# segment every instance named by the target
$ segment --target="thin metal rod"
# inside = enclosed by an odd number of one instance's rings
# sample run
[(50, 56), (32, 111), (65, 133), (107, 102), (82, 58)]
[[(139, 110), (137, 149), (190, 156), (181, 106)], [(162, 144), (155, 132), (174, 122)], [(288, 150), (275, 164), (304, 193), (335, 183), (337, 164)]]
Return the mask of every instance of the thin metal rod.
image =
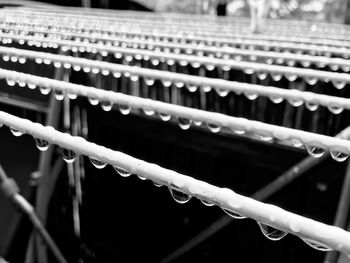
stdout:
[[(340, 197), (334, 222), (334, 225), (345, 229), (346, 227), (350, 206), (350, 163), (348, 160), (348, 163), (343, 183)], [(332, 251), (328, 252), (327, 253), (324, 262), (325, 263), (335, 263), (339, 254), (339, 253)]]
[[(330, 156), (327, 154), (317, 159), (311, 157), (307, 157), (300, 162), (293, 166), (284, 173), (251, 196), (253, 197), (251, 198), (261, 201), (265, 200), (304, 174), (311, 169), (315, 167), (321, 163)], [(172, 262), (185, 254), (199, 245), (224, 228), (234, 221), (231, 217), (227, 216), (223, 216), (211, 224), (192, 238), (187, 241), (181, 246), (175, 250), (163, 259), (160, 261), (163, 263), (167, 263)], [(349, 139), (350, 137), (350, 126), (349, 126), (337, 135), (338, 138)]]

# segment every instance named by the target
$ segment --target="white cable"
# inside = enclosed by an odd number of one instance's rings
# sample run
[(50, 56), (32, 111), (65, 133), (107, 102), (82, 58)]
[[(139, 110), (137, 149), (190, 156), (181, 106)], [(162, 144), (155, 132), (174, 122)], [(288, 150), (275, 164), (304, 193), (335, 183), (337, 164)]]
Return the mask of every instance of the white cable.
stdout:
[[(210, 112), (186, 107), (153, 100), (136, 97), (119, 93), (94, 88), (36, 76), (0, 69), (0, 78), (5, 78), (33, 84), (55, 90), (59, 90), (69, 94), (79, 95), (97, 100), (103, 103), (109, 102), (113, 103), (108, 105), (110, 109), (114, 103), (121, 105), (139, 109), (150, 110), (164, 116), (171, 116), (193, 121), (201, 122), (213, 127), (226, 128), (232, 131), (244, 131), (258, 135), (268, 137), (270, 136), (281, 140), (298, 141), (304, 143), (310, 154), (314, 151), (323, 151), (318, 157), (324, 154), (327, 148), (331, 153), (333, 158), (337, 160), (336, 156), (342, 155), (341, 161), (346, 160), (350, 152), (350, 141), (340, 139), (318, 134), (293, 129), (240, 118), (233, 117), (215, 112)], [(346, 100), (348, 109), (350, 106), (350, 100)]]

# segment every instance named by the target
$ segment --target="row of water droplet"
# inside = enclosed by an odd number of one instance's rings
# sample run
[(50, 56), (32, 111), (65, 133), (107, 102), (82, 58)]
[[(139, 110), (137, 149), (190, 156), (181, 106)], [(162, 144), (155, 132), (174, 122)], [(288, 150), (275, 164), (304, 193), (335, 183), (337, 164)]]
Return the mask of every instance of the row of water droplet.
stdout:
[[(271, 240), (276, 241), (280, 240), (287, 235), (287, 232), (280, 230), (266, 224), (259, 222), (257, 222), (260, 229), (264, 236)], [(175, 201), (180, 204), (184, 204), (188, 202), (193, 197), (190, 195), (185, 193), (178, 189), (174, 187), (169, 187), (170, 194)], [(306, 238), (302, 238), (303, 241), (313, 248), (322, 251), (330, 251), (331, 249), (325, 245), (315, 241)], [(73, 163), (76, 159), (76, 154), (74, 151), (67, 149), (62, 149), (62, 157), (66, 163)], [(34, 138), (37, 148), (41, 151), (46, 151), (50, 147), (50, 143), (45, 140), (37, 138)], [(107, 164), (94, 157), (90, 157), (89, 159), (91, 163), (95, 168), (100, 169), (106, 168)], [(245, 219), (246, 217), (232, 210), (228, 209), (222, 208), (223, 211), (233, 219)], [(131, 172), (119, 166), (114, 165), (113, 167), (116, 172), (121, 176), (125, 178), (131, 176)], [(206, 206), (211, 207), (215, 205), (214, 203), (208, 200), (199, 198), (200, 201)], [(16, 136), (20, 136), (23, 134), (16, 129), (10, 128), (12, 133)], [(291, 226), (292, 230), (297, 233), (299, 231), (297, 226)], [(158, 182), (153, 182), (156, 187), (160, 187), (163, 185)], [(140, 180), (146, 180), (146, 178), (141, 175), (137, 175)]]
[[(195, 84), (187, 83), (180, 81), (174, 81), (163, 79), (161, 82), (163, 86), (168, 88), (173, 85), (178, 88), (186, 87), (189, 92), (193, 93), (199, 90), (199, 86)], [(291, 99), (286, 100), (293, 106), (296, 107), (300, 107), (305, 103), (306, 108), (311, 111), (316, 111), (319, 106), (317, 103), (310, 102), (306, 102), (301, 98)], [(32, 83), (27, 83), (23, 80), (16, 80), (12, 78), (8, 78), (6, 79), (8, 86), (13, 86), (17, 84), (21, 87), (25, 87), (26, 85), (31, 89), (35, 89), (36, 85)], [(128, 72), (120, 73), (122, 72), (113, 72), (113, 76), (116, 78), (120, 78), (122, 76), (126, 77), (135, 82), (140, 80), (139, 76), (135, 75), (132, 75)], [(341, 105), (333, 104), (329, 104), (327, 107), (330, 112), (334, 114), (340, 114), (344, 109)], [(215, 88), (216, 93), (221, 97), (226, 97), (229, 93), (229, 89), (219, 88)], [(253, 92), (245, 91), (243, 93), (247, 99), (254, 100), (258, 98), (259, 94)], [(284, 98), (280, 96), (271, 95), (269, 97), (272, 102), (276, 104), (283, 102)], [(54, 92), (55, 97), (59, 100), (63, 100), (66, 92), (56, 89)], [(145, 77), (143, 79), (144, 83), (148, 86), (154, 86), (156, 79)], [(39, 88), (40, 92), (44, 95), (48, 95), (52, 89), (47, 86), (40, 86)], [(101, 103), (102, 108), (107, 111), (112, 109), (112, 102), (105, 101)], [(90, 67), (85, 67), (82, 69), (86, 72), (92, 72), (97, 74), (100, 70), (95, 68), (91, 69)], [(210, 92), (213, 87), (206, 85), (200, 87), (203, 92)], [(92, 105), (96, 105), (99, 103), (98, 99), (89, 98)], [(104, 69), (100, 72), (104, 75), (109, 75), (111, 71)], [(71, 99), (75, 99), (77, 95), (73, 93), (68, 93), (68, 97)], [(72, 67), (76, 70), (81, 70), (80, 66), (76, 65)], [(243, 92), (240, 91), (235, 91), (236, 94), (239, 95)], [(71, 65), (64, 65), (68, 69)], [(53, 62), (57, 64), (61, 62)], [(60, 67), (61, 65), (55, 65)]]

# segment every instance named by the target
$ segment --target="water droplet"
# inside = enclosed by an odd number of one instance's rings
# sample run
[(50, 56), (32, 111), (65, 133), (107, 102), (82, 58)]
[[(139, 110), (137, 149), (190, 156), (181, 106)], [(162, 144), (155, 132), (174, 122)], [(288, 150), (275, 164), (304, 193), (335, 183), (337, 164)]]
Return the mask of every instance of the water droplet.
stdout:
[(262, 141), (272, 141), (273, 137), (272, 136), (267, 134), (259, 133), (258, 135), (257, 133), (257, 138), (261, 140)]
[(306, 68), (311, 66), (311, 62), (309, 61), (302, 61), (300, 62), (303, 67), (307, 67)]
[(300, 140), (296, 139), (291, 139), (291, 141), (290, 142), (293, 147), (301, 148), (303, 145), (303, 144)]
[(63, 91), (61, 90), (54, 90), (54, 97), (58, 100), (60, 101), (63, 100), (65, 95)]
[(323, 156), (325, 152), (325, 149), (321, 147), (313, 145), (306, 145), (308, 144), (305, 145), (307, 150), (310, 155), (316, 158), (319, 158)]
[(110, 73), (110, 71), (106, 69), (102, 69), (101, 73), (103, 74), (101, 75), (108, 76)]
[(305, 77), (305, 81), (310, 85), (315, 85), (317, 83), (318, 79), (315, 77)]
[(63, 66), (65, 69), (70, 69), (71, 68), (71, 64), (69, 63), (64, 63)]
[(27, 85), (29, 89), (30, 89), (34, 90), (36, 87), (36, 85), (32, 83), (28, 83)]
[(184, 87), (185, 83), (183, 82), (176, 81), (175, 84), (175, 85), (177, 88), (181, 88)]
[(129, 105), (119, 104), (119, 111), (122, 113), (120, 114), (127, 115), (131, 112), (131, 107)]
[(88, 73), (91, 71), (91, 68), (86, 66), (83, 67), (83, 72)]
[(258, 98), (258, 94), (249, 92), (244, 92), (244, 95), (248, 98), (246, 99), (253, 100), (254, 100)]
[(22, 132), (17, 129), (11, 127), (9, 128), (11, 132), (14, 136), (18, 137), (24, 134), (22, 133), (24, 132)]
[(221, 130), (221, 126), (216, 124), (210, 123), (206, 123), (206, 125), (211, 132), (216, 133), (220, 131)]
[(103, 101), (105, 100), (101, 101), (101, 108), (105, 111), (111, 111), (111, 110), (113, 107), (113, 103), (110, 101)]
[(8, 86), (15, 86), (16, 83), (15, 80), (9, 79), (7, 77), (6, 81)]
[(99, 101), (97, 98), (89, 97), (88, 100), (90, 104), (94, 106), (98, 105)]
[(341, 151), (331, 150), (330, 152), (331, 156), (335, 161), (342, 162), (348, 159), (349, 155), (349, 153)]
[(271, 76), (274, 81), (280, 81), (282, 78), (282, 74), (278, 73), (270, 73)]
[(329, 64), (330, 69), (334, 71), (338, 71), (339, 69), (339, 65), (335, 64), (331, 64), (330, 66)]
[(171, 119), (171, 115), (169, 114), (162, 113), (158, 113), (159, 116), (162, 121), (169, 121)]
[(293, 67), (294, 67), (296, 63), (295, 60), (287, 60), (286, 62), (288, 66)]
[(155, 111), (153, 109), (149, 108), (144, 108), (142, 109), (144, 113), (148, 116), (150, 116), (154, 115)]
[(295, 81), (298, 77), (296, 74), (289, 73), (285, 73), (284, 77), (285, 76), (286, 79), (287, 77), (288, 81), (292, 81), (291, 82)]
[(172, 85), (172, 81), (164, 79), (161, 81), (163, 86), (166, 87), (170, 87)]
[(254, 74), (255, 71), (252, 69), (247, 68), (249, 69), (245, 69), (242, 71), (246, 74), (250, 75)]
[(122, 76), (121, 72), (113, 72), (113, 77), (116, 78), (120, 78)]
[(204, 205), (209, 207), (214, 206), (214, 203), (208, 201), (204, 199), (200, 199), (200, 200)]
[(139, 76), (137, 75), (130, 75), (130, 80), (134, 82), (137, 82), (139, 80)]
[(40, 86), (39, 89), (41, 93), (41, 94), (46, 95), (47, 95), (51, 92), (51, 88), (42, 86)]
[(205, 66), (208, 71), (213, 71), (215, 69), (215, 65), (211, 64), (206, 64)]
[(332, 249), (325, 245), (321, 243), (314, 240), (313, 240), (306, 238), (301, 238), (306, 244), (315, 249), (321, 251), (331, 251)]
[(42, 139), (36, 138), (34, 138), (37, 148), (41, 151), (45, 151), (49, 148), (50, 144), (48, 141)]
[(305, 105), (308, 110), (312, 111), (316, 111), (318, 109), (319, 105), (314, 103), (308, 102), (306, 102)]
[(203, 87), (202, 85), (202, 90), (206, 93), (211, 91), (212, 90), (211, 86), (204, 85)]
[(138, 178), (143, 181), (147, 179), (146, 177), (139, 175), (137, 175)]
[(220, 97), (225, 97), (228, 95), (229, 91), (226, 89), (216, 88), (215, 90)]
[(6, 60), (6, 62), (10, 60), (10, 56), (8, 55), (3, 55), (3, 57), (2, 57), (5, 62)]
[(226, 214), (235, 219), (245, 219), (246, 217), (242, 215), (231, 210), (226, 209), (222, 208), (222, 209)]
[(151, 62), (153, 66), (158, 66), (160, 62), (158, 59), (151, 59)]
[(259, 227), (264, 235), (264, 236), (273, 241), (277, 241), (280, 240), (288, 234), (285, 232), (270, 226), (262, 223), (258, 222)]
[(187, 84), (186, 86), (189, 91), (193, 93), (194, 92), (196, 92), (198, 88), (198, 86), (191, 84)]
[(197, 69), (198, 68), (202, 65), (198, 62), (192, 62), (191, 65), (192, 67)]
[(344, 109), (343, 107), (335, 105), (328, 105), (327, 107), (331, 113), (336, 114), (340, 114)]
[(155, 81), (154, 79), (148, 78), (144, 78), (144, 80), (147, 86), (151, 86), (154, 85)]
[(123, 177), (128, 177), (132, 174), (131, 173), (124, 169), (118, 166), (113, 166), (113, 167), (118, 174)]
[(273, 103), (278, 104), (282, 102), (283, 101), (283, 97), (275, 96), (270, 96), (269, 98)]
[(162, 187), (163, 185), (159, 183), (153, 182), (154, 186), (158, 187)]
[(174, 188), (169, 188), (169, 190), (172, 196), (175, 201), (181, 204), (184, 204), (188, 202), (191, 198), (191, 196), (178, 190), (172, 189)]
[(69, 163), (73, 163), (75, 161), (76, 157), (76, 155), (74, 151), (66, 149), (63, 149), (63, 158), (65, 162)]
[(90, 161), (93, 165), (94, 167), (98, 169), (102, 169), (106, 167), (107, 164), (95, 158), (91, 157), (89, 157)]
[[(79, 71), (81, 70), (81, 66), (79, 65), (73, 65), (73, 70), (78, 72)], [(61, 67), (61, 63), (55, 65), (55, 63), (58, 63), (56, 62), (55, 61), (54, 66), (58, 68)]]
[(78, 99), (77, 98), (77, 94), (73, 93), (67, 93), (68, 98), (72, 100)]
[(180, 118), (176, 118), (178, 119), (178, 123), (181, 129), (182, 128), (184, 130), (186, 130), (190, 128), (192, 121), (192, 120), (184, 118), (178, 117)]
[[(18, 80), (18, 83), (19, 87), (25, 87), (26, 86), (26, 82), (24, 81)], [(34, 88), (35, 90), (35, 85)], [(33, 87), (32, 85), (31, 87)], [(29, 86), (28, 85), (28, 87), (29, 87)]]
[(244, 135), (245, 134), (245, 130), (237, 128), (231, 128), (232, 132), (238, 135)]
[(258, 72), (257, 75), (260, 80), (265, 80), (267, 76), (267, 73), (265, 72)]
[(332, 81), (333, 84), (335, 88), (339, 89), (339, 90), (344, 88), (346, 84), (346, 82), (342, 81), (334, 81), (336, 80)]
[(297, 107), (301, 106), (303, 104), (303, 100), (297, 99), (288, 99), (288, 101), (292, 106)]

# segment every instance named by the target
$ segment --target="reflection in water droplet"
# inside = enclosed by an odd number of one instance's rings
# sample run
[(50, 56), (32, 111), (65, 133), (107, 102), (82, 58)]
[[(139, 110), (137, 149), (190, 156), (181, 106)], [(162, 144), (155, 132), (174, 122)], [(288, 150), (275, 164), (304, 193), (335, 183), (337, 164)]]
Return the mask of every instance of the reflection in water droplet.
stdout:
[(303, 100), (299, 99), (288, 99), (288, 102), (294, 107), (298, 107), (302, 105), (303, 104)]
[(333, 84), (335, 88), (339, 89), (343, 89), (345, 87), (346, 83), (347, 82), (341, 81), (332, 81)]
[(342, 162), (348, 159), (349, 155), (349, 153), (341, 151), (337, 151), (331, 150), (330, 152), (331, 156), (335, 161)]
[(262, 223), (258, 222), (259, 227), (264, 235), (264, 236), (273, 241), (277, 241), (280, 240), (288, 234), (285, 232), (270, 226)]
[(104, 169), (102, 168), (106, 167), (107, 164), (95, 158), (91, 157), (89, 157), (90, 161), (93, 165), (95, 168), (100, 169)]
[(310, 155), (316, 158), (319, 158), (323, 156), (325, 152), (325, 149), (321, 147), (313, 145), (309, 145), (307, 144), (305, 145), (307, 150)]
[(185, 83), (183, 82), (177, 81), (176, 80), (175, 85), (177, 88), (181, 88), (184, 87)]
[(148, 78), (144, 78), (144, 80), (146, 84), (146, 85), (150, 86), (154, 85), (155, 81), (154, 79)]
[(113, 167), (118, 174), (123, 177), (128, 177), (132, 174), (131, 173), (124, 169), (118, 166), (113, 166)]
[(14, 128), (11, 127), (9, 128), (11, 132), (14, 136), (18, 137), (24, 134), (23, 133), (23, 132), (20, 131)]
[(327, 107), (331, 113), (335, 114), (339, 114), (344, 110), (343, 107), (335, 105), (328, 105)]
[(143, 181), (147, 179), (146, 177), (139, 175), (136, 176), (141, 180), (143, 180)]
[(202, 85), (202, 90), (207, 93), (208, 92), (210, 92), (212, 88), (211, 87), (211, 86), (204, 85), (203, 87)]
[(186, 130), (190, 128), (192, 121), (192, 120), (184, 118), (179, 117), (177, 120), (178, 120), (178, 124), (180, 127), (181, 128), (184, 130)]
[(8, 86), (15, 86), (16, 83), (15, 80), (9, 79), (7, 77), (6, 81)]
[[(34, 90), (36, 87), (36, 85), (32, 83), (28, 83), (27, 85), (29, 89), (30, 89)], [(19, 83), (20, 86), (24, 84), (23, 83), (24, 83), (25, 86), (25, 82), (21, 82), (21, 83)]]
[(319, 105), (314, 103), (308, 102), (307, 101), (305, 105), (308, 110), (312, 111), (316, 111), (318, 109)]
[(282, 78), (282, 74), (278, 73), (270, 73), (271, 76), (274, 81), (280, 81)]
[(240, 214), (230, 210), (222, 208), (222, 209), (226, 214), (235, 219), (245, 219), (246, 217)]
[(63, 100), (65, 95), (63, 91), (61, 90), (54, 90), (54, 97), (58, 100), (60, 101)]
[(248, 92), (244, 92), (244, 94), (249, 100), (253, 100), (257, 99), (258, 95), (259, 94)]
[(221, 126), (217, 124), (210, 123), (206, 123), (207, 128), (212, 132), (215, 133), (219, 132), (221, 130)]
[(315, 77), (305, 77), (305, 81), (310, 85), (315, 85), (317, 83), (318, 79)]
[(298, 76), (295, 74), (287, 73), (286, 72), (284, 76), (288, 79), (288, 80), (292, 82), (296, 80)]
[(40, 86), (39, 89), (41, 93), (41, 94), (46, 95), (47, 95), (51, 92), (51, 88), (42, 86)]
[(258, 78), (261, 80), (265, 80), (267, 76), (267, 73), (265, 72), (261, 72), (257, 73)]
[(189, 91), (193, 93), (194, 92), (196, 92), (198, 88), (198, 86), (191, 84), (187, 84), (186, 86)]
[(111, 110), (113, 107), (113, 103), (109, 101), (101, 101), (101, 108), (105, 111), (111, 111)]
[(77, 98), (77, 94), (73, 93), (67, 93), (68, 98), (72, 100), (78, 99)]
[(321, 244), (321, 243), (314, 240), (313, 240), (306, 238), (301, 238), (306, 244), (315, 249), (321, 251), (330, 251), (334, 250), (330, 248), (323, 244)]
[(49, 148), (50, 144), (48, 141), (42, 139), (36, 138), (34, 138), (37, 148), (41, 151), (45, 151)]
[(291, 139), (290, 143), (291, 143), (292, 146), (299, 148), (303, 146), (303, 144), (300, 140), (296, 139)]
[(68, 163), (73, 163), (75, 161), (76, 157), (76, 155), (74, 151), (66, 149), (63, 149), (63, 155), (62, 153), (64, 161)]
[(215, 88), (215, 90), (220, 97), (224, 97), (228, 95), (229, 91), (226, 89), (217, 88), (216, 90)]
[(127, 115), (131, 112), (131, 107), (129, 105), (119, 104), (119, 111), (122, 113), (120, 114)]
[(172, 189), (174, 188), (169, 188), (169, 190), (172, 196), (175, 201), (181, 204), (187, 203), (191, 198), (191, 196), (178, 190)]
[(273, 103), (278, 104), (282, 102), (283, 101), (283, 97), (275, 96), (270, 96), (269, 98)]
[(155, 111), (153, 109), (149, 108), (144, 108), (142, 109), (144, 113), (148, 116), (150, 116), (154, 115)]
[(99, 101), (97, 98), (89, 97), (88, 100), (90, 104), (94, 106), (98, 105)]
[(204, 205), (210, 207), (214, 206), (214, 203), (211, 202), (204, 199), (199, 199)]
[(171, 115), (169, 114), (162, 113), (158, 113), (159, 116), (161, 120), (165, 121), (169, 121), (171, 119)]

